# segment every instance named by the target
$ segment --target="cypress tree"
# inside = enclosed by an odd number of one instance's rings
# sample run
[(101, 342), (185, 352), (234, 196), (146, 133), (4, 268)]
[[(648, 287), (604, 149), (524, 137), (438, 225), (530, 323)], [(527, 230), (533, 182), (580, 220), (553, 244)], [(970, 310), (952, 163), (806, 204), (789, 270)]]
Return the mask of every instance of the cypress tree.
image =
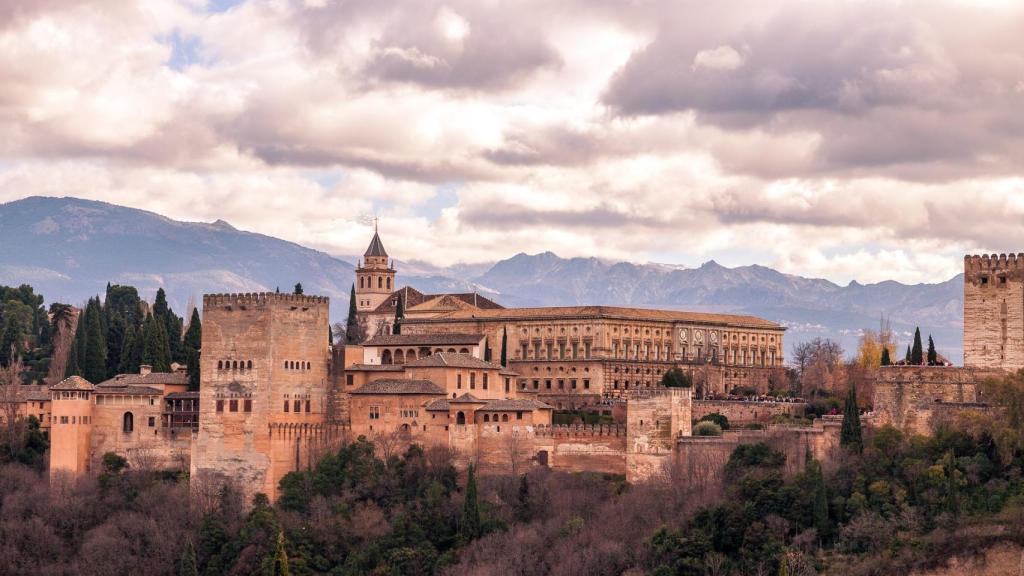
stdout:
[(304, 293), (302, 284), (300, 283), (296, 283), (293, 292), (296, 295), (301, 295)]
[(916, 365), (921, 365), (924, 361), (924, 356), (920, 330), (918, 326), (915, 331), (913, 346), (911, 352), (911, 364)]
[(938, 364), (937, 354), (931, 334), (928, 338), (927, 361), (928, 365), (933, 366)]
[(85, 355), (81, 358), (82, 372), (83, 377), (90, 382), (99, 383), (107, 379), (107, 368), (106, 361), (107, 347), (104, 337), (98, 296), (95, 300), (91, 300), (87, 307), (85, 319)]
[(813, 517), (814, 525), (820, 538), (824, 538), (829, 529), (829, 514), (827, 490), (820, 463), (813, 458), (808, 451), (806, 469), (809, 479), (812, 483), (814, 492), (813, 509)]
[(76, 375), (81, 375), (80, 365), (78, 359), (78, 345), (73, 341), (69, 351), (64, 378)]
[(355, 287), (354, 289), (354, 282), (351, 287), (349, 309), (346, 324), (346, 335), (345, 342), (351, 344), (355, 344), (358, 327), (357, 309)]
[(859, 415), (859, 409), (857, 405), (856, 392), (855, 385), (851, 385), (849, 390), (844, 409), (844, 416), (841, 429), (840, 443), (852, 451), (859, 453), (863, 447), (861, 425)]
[(503, 331), (501, 344), (501, 348), (500, 363), (502, 367), (507, 367), (507, 326), (503, 327)]
[(162, 323), (157, 320), (153, 315), (148, 314), (143, 329), (143, 345), (142, 364), (149, 364), (154, 372), (170, 372), (170, 355), (166, 331)]
[(162, 287), (157, 290), (152, 311), (153, 316), (162, 320), (167, 316), (169, 309), (164, 289)]
[(179, 561), (178, 576), (199, 576), (197, 555), (192, 541), (190, 537), (187, 541), (186, 546)]
[(141, 360), (141, 356), (137, 359), (135, 354), (142, 349), (139, 349), (136, 342), (141, 336), (134, 326), (129, 326), (124, 338), (120, 355), (120, 361), (116, 372), (122, 374), (138, 373), (138, 364)]
[(191, 348), (195, 350), (200, 350), (201, 346), (201, 332), (202, 328), (201, 319), (197, 309), (194, 308), (193, 310), (188, 329), (185, 334), (183, 343), (186, 348)]
[(881, 359), (881, 366), (889, 366), (892, 364), (889, 352), (887, 347), (885, 347), (882, 352)]
[(908, 345), (906, 350), (905, 361), (906, 364), (911, 364), (912, 356), (911, 351), (911, 347)]
[(480, 535), (481, 523), (475, 476), (474, 464), (470, 464), (468, 470), (468, 474), (465, 497), (462, 516), (461, 531), (461, 535), (465, 542), (469, 542)]
[(110, 311), (109, 307), (105, 304), (106, 314), (108, 318), (106, 335), (107, 355), (106, 361), (107, 365), (107, 375), (112, 376), (117, 373), (121, 363), (121, 354), (124, 347), (124, 342), (127, 332), (126, 322), (122, 316), (116, 313)]
[(277, 540), (277, 546), (275, 554), (274, 563), (272, 572), (273, 576), (290, 576), (289, 562), (285, 546), (285, 540), (283, 530), (279, 530)]
[(399, 294), (395, 311), (392, 333), (397, 335), (401, 333), (401, 323), (404, 318), (404, 301), (400, 292)]
[(189, 391), (195, 391), (199, 390), (200, 382), (200, 351), (190, 348), (186, 351), (186, 366), (188, 377), (188, 386)]

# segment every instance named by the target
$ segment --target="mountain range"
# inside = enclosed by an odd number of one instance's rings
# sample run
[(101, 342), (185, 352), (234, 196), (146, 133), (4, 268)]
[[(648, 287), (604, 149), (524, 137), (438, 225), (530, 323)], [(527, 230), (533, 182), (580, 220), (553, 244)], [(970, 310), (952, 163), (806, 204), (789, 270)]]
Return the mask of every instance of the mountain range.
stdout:
[[(478, 291), (506, 306), (543, 306), (600, 304), (752, 314), (787, 325), (788, 346), (817, 336), (833, 338), (852, 354), (862, 329), (877, 328), (882, 315), (890, 320), (903, 346), (908, 343), (915, 326), (934, 336), (939, 352), (956, 362), (962, 358), (962, 274), (942, 283), (907, 285), (892, 281), (865, 285), (853, 282), (843, 287), (827, 280), (801, 277), (758, 265), (729, 268), (710, 261), (696, 268), (608, 261), (596, 258), (565, 258), (547, 252), (531, 255), (521, 253), (495, 263), (436, 267), (420, 261), (398, 262), (398, 285), (405, 283), (425, 292)], [(211, 223), (180, 222), (152, 212), (75, 198), (30, 197), (0, 205), (0, 284), (31, 284), (50, 301), (78, 304), (103, 291), (108, 282), (134, 285), (150, 300), (158, 287), (165, 286), (170, 303), (181, 315), (190, 299), (201, 300), (202, 293), (221, 292), (290, 291), (296, 282), (302, 282), (306, 293), (330, 296), (333, 320), (343, 320), (355, 267), (350, 260), (265, 235), (238, 230), (222, 220)]]

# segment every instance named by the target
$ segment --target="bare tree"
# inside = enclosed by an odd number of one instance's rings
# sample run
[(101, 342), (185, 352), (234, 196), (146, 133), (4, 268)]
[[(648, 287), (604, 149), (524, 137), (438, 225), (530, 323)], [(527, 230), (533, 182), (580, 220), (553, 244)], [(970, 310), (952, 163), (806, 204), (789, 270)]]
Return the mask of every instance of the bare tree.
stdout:
[(392, 456), (398, 452), (406, 438), (408, 434), (404, 434), (399, 430), (393, 430), (389, 432), (379, 431), (374, 433), (372, 440), (374, 445), (383, 461), (387, 464)]
[(526, 449), (525, 434), (518, 426), (514, 426), (510, 432), (506, 435), (505, 444), (506, 453), (509, 458), (511, 475), (514, 477), (518, 476), (519, 463), (523, 456), (523, 451)]
[(51, 307), (52, 313), (52, 323), (55, 328), (55, 332), (52, 338), (53, 346), (53, 352), (50, 366), (46, 379), (47, 383), (52, 385), (61, 381), (65, 374), (70, 350), (72, 345), (79, 314), (79, 310), (73, 306), (61, 304), (55, 304)]
[(723, 576), (726, 572), (726, 557), (720, 553), (710, 552), (704, 557), (704, 563), (709, 576)]
[(0, 441), (7, 446), (10, 458), (14, 456), (24, 448), (27, 435), (27, 426), (21, 408), (23, 399), (20, 389), (20, 378), (23, 371), (23, 364), (20, 356), (15, 356), (13, 345), (11, 351), (11, 360), (8, 366), (0, 368), (0, 419), (2, 419), (2, 425)]

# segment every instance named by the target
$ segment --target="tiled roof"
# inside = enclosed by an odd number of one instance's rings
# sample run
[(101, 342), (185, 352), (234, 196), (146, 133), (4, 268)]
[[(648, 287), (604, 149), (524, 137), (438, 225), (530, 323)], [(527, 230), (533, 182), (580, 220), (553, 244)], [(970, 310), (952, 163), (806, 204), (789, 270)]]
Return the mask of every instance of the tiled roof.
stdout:
[(353, 364), (346, 368), (346, 370), (359, 371), (372, 371), (395, 372), (399, 372), (404, 370), (404, 365), (398, 364)]
[(453, 367), (460, 368), (501, 370), (503, 368), (499, 365), (485, 361), (468, 354), (442, 352), (423, 357), (403, 365), (407, 368), (430, 367)]
[(430, 333), (432, 334), (387, 334), (374, 336), (361, 345), (366, 346), (413, 346), (456, 345), (479, 344), (485, 338), (483, 334), (460, 333), (450, 334)]
[(95, 389), (95, 386), (80, 376), (72, 376), (65, 379), (51, 388), (51, 390), (71, 391), (80, 390), (90, 391)]
[(450, 404), (448, 400), (444, 398), (440, 398), (427, 403), (426, 410), (431, 411), (443, 411), (447, 412), (450, 408)]
[(565, 307), (508, 308), (456, 311), (429, 318), (406, 318), (406, 323), (437, 323), (455, 321), (500, 320), (545, 319), (560, 319), (568, 317), (601, 318), (609, 318), (613, 319), (720, 324), (759, 328), (784, 329), (778, 323), (752, 316), (696, 312), (603, 306), (571, 306)]
[(152, 372), (148, 374), (120, 374), (97, 385), (100, 387), (107, 387), (140, 386), (165, 384), (178, 385), (188, 385), (188, 375), (183, 373)]
[(429, 380), (397, 379), (382, 379), (369, 382), (350, 393), (353, 394), (437, 394), (441, 395), (446, 394), (444, 390)]
[(448, 401), (451, 403), (486, 403), (486, 401), (480, 399), (469, 393), (465, 393), (457, 398)]
[(125, 386), (110, 385), (103, 387), (97, 387), (94, 392), (96, 394), (115, 394), (138, 395), (146, 396), (147, 395), (161, 395), (164, 393), (160, 390), (155, 388), (144, 386)]
[(539, 409), (553, 409), (553, 407), (542, 402), (526, 399), (503, 399), (488, 402), (481, 410), (498, 411), (521, 411)]
[(399, 295), (403, 298), (405, 311), (407, 311), (428, 301), (445, 297), (457, 299), (475, 309), (483, 310), (504, 309), (501, 305), (477, 293), (426, 294), (421, 292), (410, 286), (406, 286), (394, 292), (379, 305), (372, 313), (381, 315), (386, 314), (393, 315)]
[(386, 257), (387, 254), (377, 232), (375, 231), (374, 235), (364, 255), (366, 257)]
[[(44, 386), (34, 385), (16, 385), (14, 392), (14, 396), (13, 400), (17, 403), (29, 401), (38, 401), (36, 402), (48, 401), (51, 399), (50, 390)], [(0, 397), (5, 396), (0, 393)]]
[(197, 399), (201, 396), (198, 391), (190, 391), (186, 392), (177, 392), (168, 394), (164, 397), (167, 399)]

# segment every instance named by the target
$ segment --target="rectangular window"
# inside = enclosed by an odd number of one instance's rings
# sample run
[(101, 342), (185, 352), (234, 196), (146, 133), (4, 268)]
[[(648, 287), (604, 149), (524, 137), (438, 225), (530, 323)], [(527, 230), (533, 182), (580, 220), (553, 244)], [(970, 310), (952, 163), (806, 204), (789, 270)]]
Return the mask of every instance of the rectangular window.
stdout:
[(558, 382), (558, 389), (563, 390), (565, 389), (565, 382), (563, 379), (559, 379)]
[(510, 378), (506, 377), (505, 380), (505, 392), (508, 393), (510, 392)]
[(574, 379), (570, 381), (571, 387), (572, 389), (576, 389), (577, 387), (577, 380)]
[(69, 423), (68, 418), (67, 416), (61, 416), (60, 419), (60, 423), (63, 424), (67, 424)]
[(288, 400), (286, 400), (288, 399), (284, 400), (283, 409), (284, 412), (289, 412), (290, 404)]
[(462, 375), (457, 373), (456, 378), (457, 389), (461, 389), (462, 387)]
[(475, 389), (476, 379), (476, 373), (471, 371), (470, 376), (470, 389)]
[(156, 420), (154, 416), (149, 416), (148, 419), (148, 426), (151, 427), (155, 427), (156, 424)]
[(539, 380), (533, 380), (533, 388), (534, 390), (538, 390), (539, 388)]
[(546, 379), (545, 381), (545, 385), (546, 389), (550, 390), (552, 386), (552, 382), (550, 379)]
[(311, 400), (306, 399), (305, 404), (305, 412), (310, 414), (311, 410)]
[(353, 374), (349, 374), (347, 375), (346, 376), (346, 383), (349, 387), (350, 386), (354, 385), (354, 376)]
[(553, 359), (553, 344), (551, 343), (547, 343), (546, 346), (546, 358), (550, 360), (551, 359)]
[(248, 413), (252, 411), (252, 400), (250, 399), (245, 399), (243, 403), (243, 407), (244, 411)]
[(488, 388), (489, 380), (489, 376), (487, 373), (483, 373), (482, 378), (482, 388), (485, 390), (489, 389)]
[(566, 357), (566, 347), (564, 342), (560, 342), (559, 345), (559, 358), (564, 360)]
[(527, 343), (526, 345), (525, 343), (521, 345), (521, 359), (525, 360), (527, 358), (528, 354), (528, 350)]
[(380, 417), (380, 410), (378, 406), (371, 406), (369, 409), (369, 420), (378, 420)]
[(516, 416), (517, 420), (522, 420), (523, 414), (521, 411), (517, 411)]
[(236, 399), (230, 399), (229, 402), (229, 412), (237, 412), (238, 410), (238, 400)]
[(216, 401), (216, 412), (221, 414), (224, 410), (224, 402), (221, 398)]
[(583, 388), (589, 390), (590, 388), (590, 380), (588, 379), (584, 379), (583, 382)]
[(299, 400), (294, 400), (293, 405), (293, 412), (297, 413), (301, 411), (301, 401)]

